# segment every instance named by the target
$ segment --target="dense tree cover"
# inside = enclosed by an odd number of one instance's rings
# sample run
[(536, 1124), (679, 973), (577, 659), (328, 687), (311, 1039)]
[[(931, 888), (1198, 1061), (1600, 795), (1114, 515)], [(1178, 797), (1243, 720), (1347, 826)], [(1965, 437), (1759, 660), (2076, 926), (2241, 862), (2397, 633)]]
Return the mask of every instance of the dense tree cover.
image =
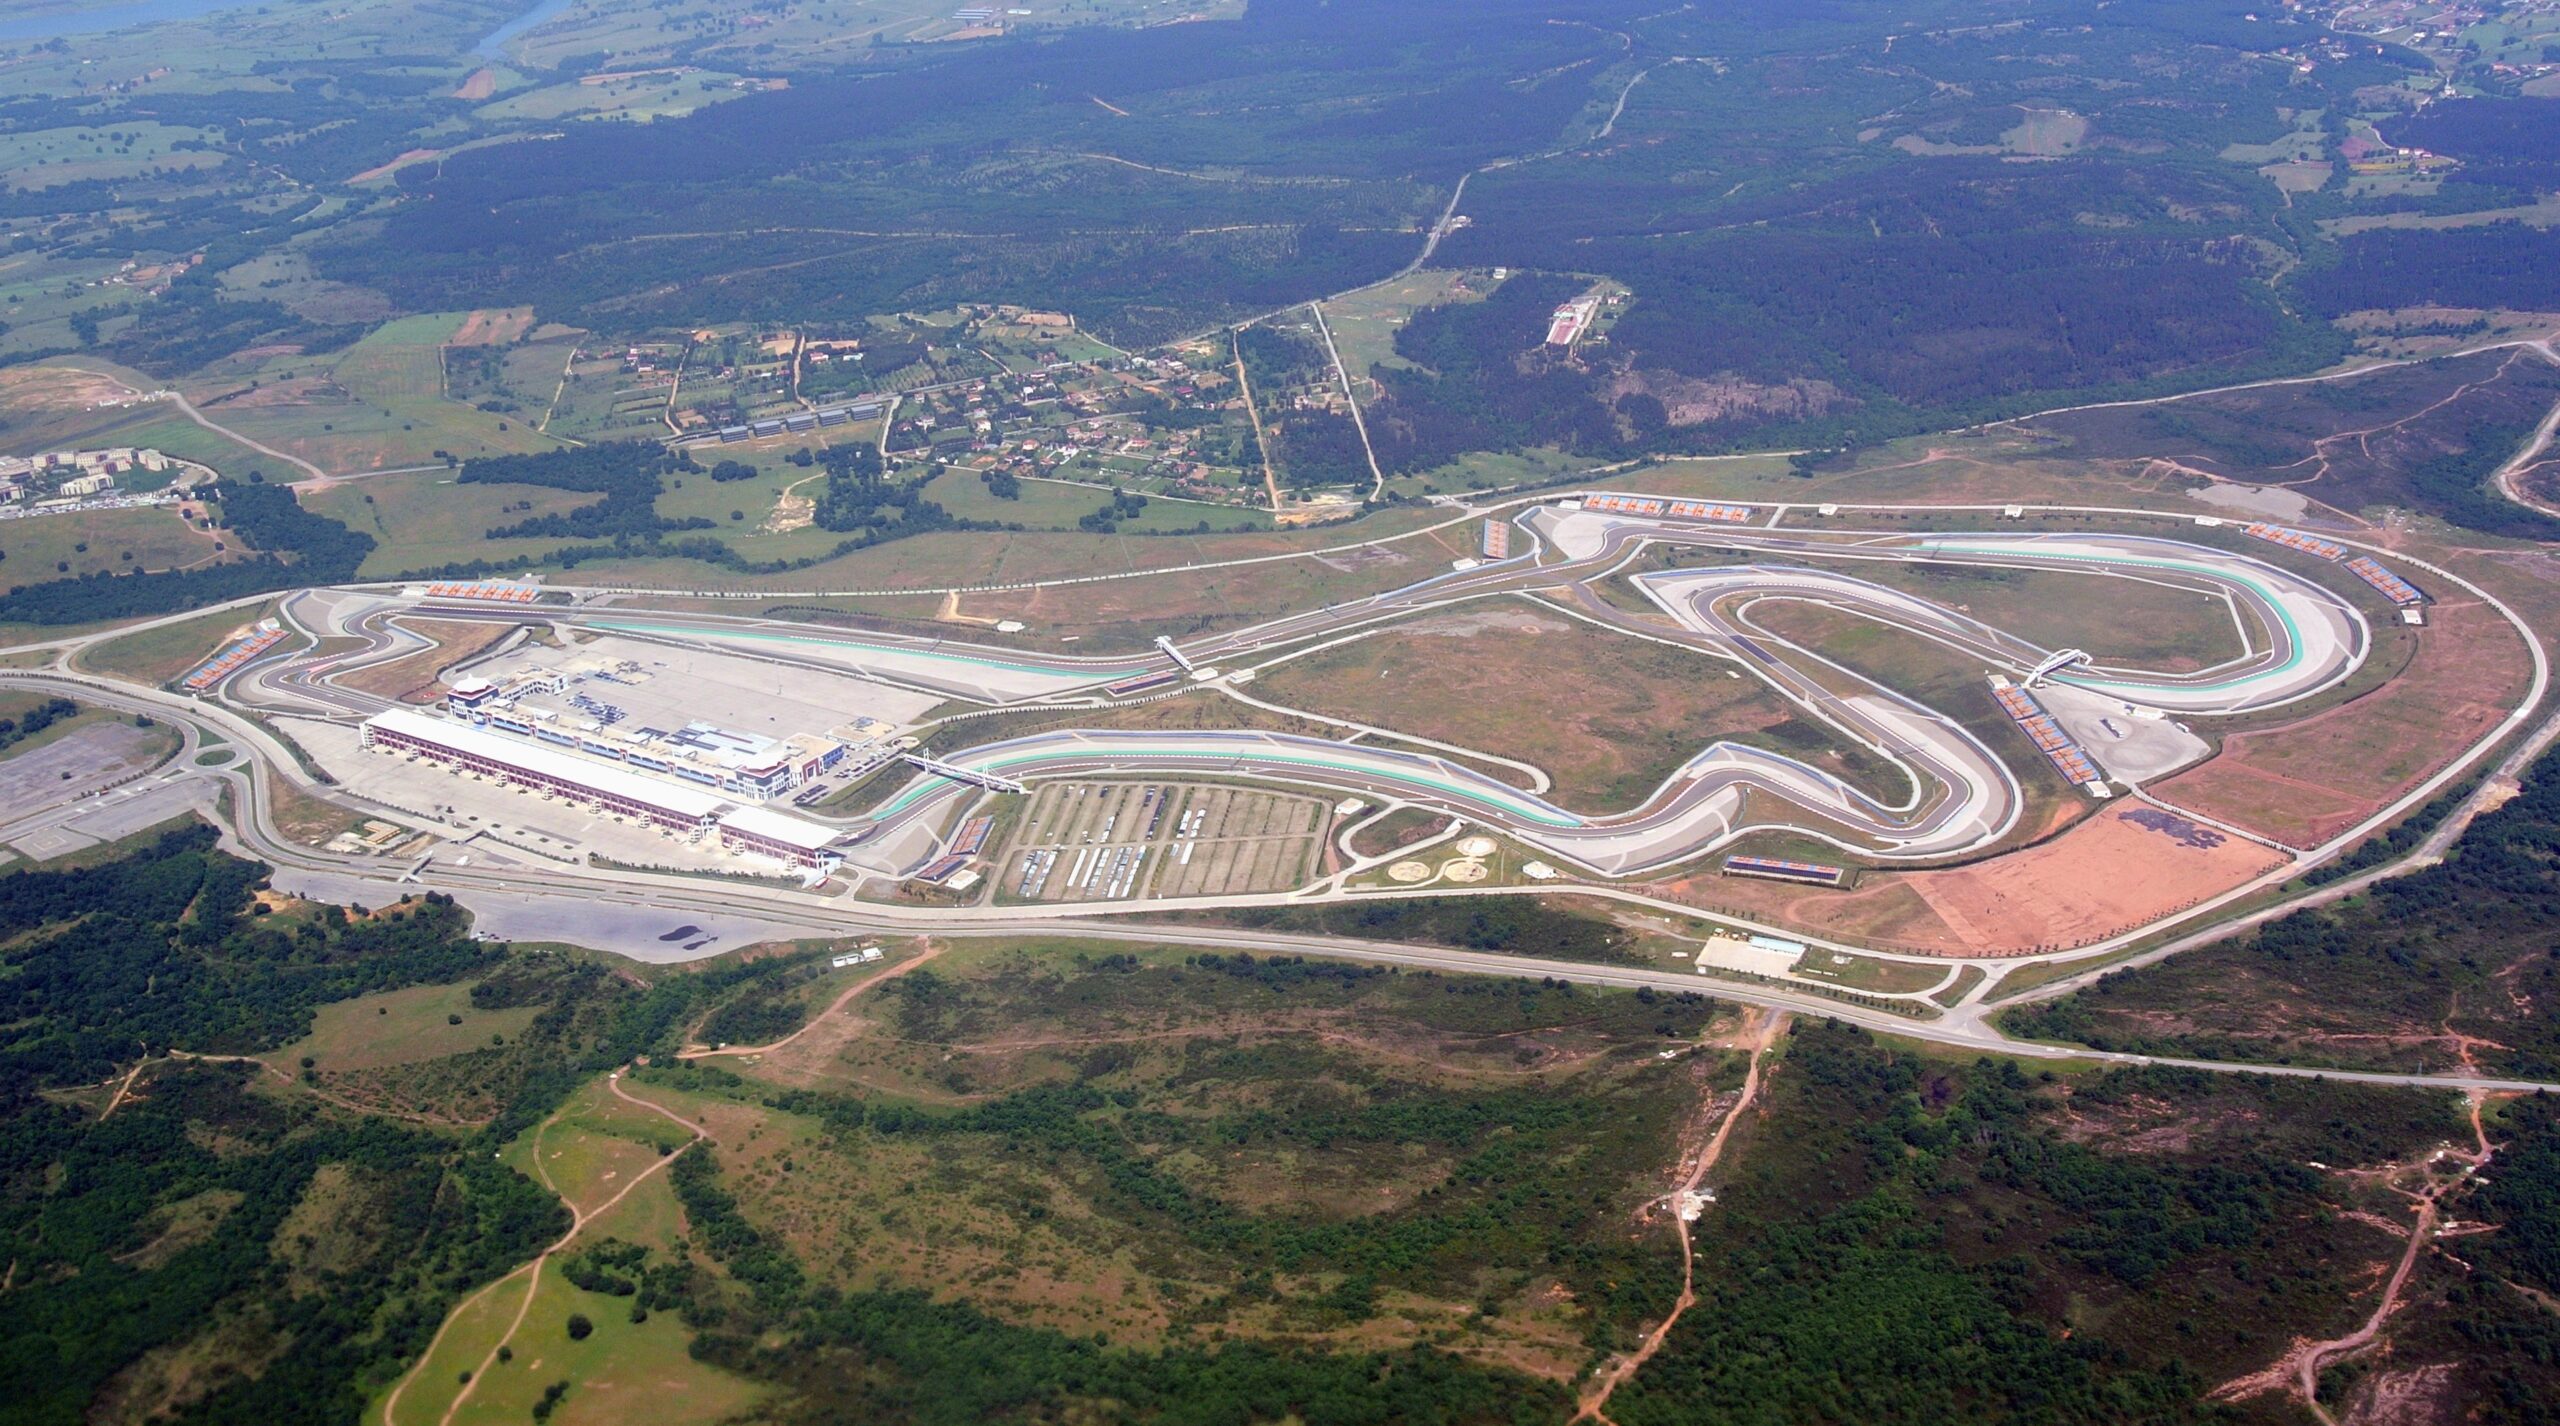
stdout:
[(860, 536), (850, 547), (857, 548), (939, 529), (971, 527), (951, 517), (944, 507), (922, 495), (926, 480), (900, 481), (889, 478), (877, 450), (865, 446), (828, 448), (821, 457), (828, 473), (815, 502), (813, 521), (821, 528)]
[[(669, 1053), (706, 1009), (812, 973), (813, 956), (782, 956), (659, 977), (644, 989), (591, 964), (469, 940), (461, 911), (437, 893), (353, 917), (330, 905), (268, 916), (254, 899), (267, 869), (214, 850), (211, 830), (173, 832), (129, 856), (88, 869), (0, 875), (0, 1225), (0, 1254), (14, 1265), (0, 1303), (0, 1419), (38, 1424), (87, 1420), (103, 1389), (152, 1353), (182, 1353), (193, 1374), (170, 1419), (241, 1426), (348, 1421), (423, 1349), (455, 1301), (561, 1235), (570, 1216), (551, 1193), (493, 1160), (498, 1149), (553, 1111), (574, 1085), (643, 1053)], [(504, 1107), (478, 1130), (422, 1130), (253, 1084), (269, 1072), (252, 1064), (170, 1059), (149, 1064), (114, 1111), (43, 1089), (115, 1079), (143, 1053), (260, 1053), (307, 1034), (317, 1005), (372, 991), (475, 976), (474, 1004), (543, 1006), (506, 1050), (455, 1057), (485, 1077)], [(694, 1307), (701, 1276), (683, 1260), (655, 1261), (631, 1245), (599, 1242), (569, 1261), (572, 1275), (637, 1307)]]
[(2428, 305), (2545, 310), (2560, 306), (2560, 231), (2506, 221), (2445, 230), (2375, 229), (2343, 238), (2335, 261), (2305, 268), (2288, 286), (2308, 308), (2333, 318), (2353, 311)]
[[(150, 1350), (184, 1342), (225, 1322), (249, 1324), (273, 1344), (253, 1375), (219, 1376), (176, 1412), (178, 1420), (227, 1423), (347, 1421), (360, 1411), (370, 1388), (423, 1348), (459, 1288), (506, 1270), (566, 1227), (568, 1215), (548, 1192), (448, 1137), (372, 1119), (336, 1119), (249, 1092), (249, 1065), (174, 1066), (156, 1075), (147, 1093), (102, 1122), (46, 1100), (10, 1095), (0, 1127), (0, 1222), (18, 1270), (15, 1290), (0, 1297), (0, 1414), (27, 1423), (81, 1421), (107, 1379)], [(342, 1270), (300, 1282), (278, 1249), (279, 1230), (325, 1166), (344, 1174), (362, 1221), (327, 1225), (355, 1241)], [(174, 1205), (210, 1201), (234, 1204), (202, 1238), (154, 1260), (136, 1261)]]
[(547, 514), (489, 530), (488, 538), (547, 538), (580, 539), (654, 537), (660, 534), (714, 528), (714, 522), (697, 516), (673, 521), (659, 515), (654, 505), (667, 475), (700, 470), (690, 456), (648, 441), (621, 441), (552, 450), (534, 454), (479, 457), (464, 463), (458, 478), (461, 483), (505, 483), (602, 494), (602, 500), (562, 513)]
[(115, 574), (99, 571), (74, 580), (14, 586), (0, 600), (0, 620), (53, 625), (172, 613), (298, 586), (348, 581), (376, 545), (372, 537), (300, 508), (291, 487), (266, 484), (253, 472), (249, 482), (219, 481), (203, 489), (206, 497), (218, 504), (222, 520), (258, 551), (248, 558), (191, 569)]
[(2533, 436), (2532, 423), (2512, 425), (2482, 425), (2468, 430), (2466, 448), (2417, 461), (2406, 474), (2417, 507), (2460, 527), (2518, 539), (2560, 539), (2560, 520), (2516, 503), (2494, 489), (2493, 474)]
[(2525, 1285), (2546, 1294), (2560, 1294), (2560, 1098), (2545, 1091), (2509, 1104), (2496, 1127), (2503, 1144), (2486, 1183), (2478, 1187), (2471, 1202), (2482, 1218), (2498, 1225), (2498, 1232), (2483, 1242), (2477, 1260)]
[(1589, 287), (1584, 280), (1556, 275), (1517, 274), (1480, 302), (1448, 304), (1423, 310), (1396, 335), (1396, 351), (1421, 369), (1375, 366), (1370, 373), (1385, 393), (1365, 417), (1383, 469), (1403, 474), (1444, 464), (1467, 452), (1545, 446), (1604, 459), (1631, 454), (1635, 436), (1657, 436), (1666, 422), (1657, 397), (1644, 419), (1630, 419), (1631, 431), (1623, 431), (1594, 373), (1567, 364), (1544, 341), (1553, 309)]
[(2392, 142), (2462, 159), (2464, 175), (2474, 181), (2539, 192), (2560, 189), (2560, 101), (2545, 98), (2485, 99), (2475, 98), (2435, 103), (2416, 114), (2390, 122), (2386, 135)]
[[(842, 318), (977, 299), (1052, 304), (1066, 290), (1093, 325), (1123, 340), (1286, 305), (1383, 275), (1411, 254), (1410, 228), (1436, 200), (1412, 176), (1441, 184), (1490, 157), (1544, 147), (1590, 100), (1589, 61), (1614, 50), (1606, 34), (1550, 19), (1620, 19), (1625, 0), (1333, 6), (1314, 0), (1265, 0), (1231, 24), (1053, 32), (1036, 39), (865, 55), (874, 72), (797, 78), (789, 90), (711, 107), (642, 133), (592, 124), (493, 162), (469, 153), (401, 175), (408, 190), (433, 199), (392, 209), (378, 240), (350, 233), (321, 259), (334, 272), (432, 308), (468, 288), (475, 304), (512, 292), (562, 317), (638, 300), (651, 316)], [(1277, 176), (1324, 174), (1347, 182), (1216, 186), (1080, 156), (1099, 152), (1162, 168), (1236, 168)], [(596, 233), (730, 231), (739, 213), (758, 214), (757, 231), (716, 243), (594, 244)], [(828, 228), (977, 234), (972, 237), (849, 239)], [(1096, 92), (1145, 121), (1128, 125), (1088, 100)], [(1451, 23), (1463, 20), (1469, 43), (1445, 44)], [(1017, 201), (1025, 190), (1041, 194), (1036, 218)]]
[(1148, 503), (1146, 495), (1115, 487), (1106, 503), (1097, 510), (1078, 518), (1078, 528), (1089, 533), (1113, 533), (1121, 521), (1133, 518), (1143, 513)]
[[(11, 938), (0, 976), (0, 1228), (15, 1287), (0, 1296), (0, 1417), (25, 1422), (79, 1422), (107, 1381), (149, 1352), (228, 1332), (202, 1363), (197, 1392), (172, 1404), (176, 1419), (207, 1422), (319, 1422), (352, 1419), (372, 1389), (421, 1349), (460, 1290), (505, 1270), (566, 1227), (567, 1214), (549, 1193), (490, 1160), (498, 1137), (469, 1140), (251, 1091), (258, 1066), (181, 1060), (158, 1064), (110, 1114), (36, 1091), (111, 1079), (146, 1052), (259, 1052), (305, 1034), (315, 1006), (364, 992), (473, 974), (503, 952), (465, 938), (459, 910), (437, 894), (352, 920), (334, 906), (315, 915), (267, 916), (253, 899), (266, 868), (216, 852), (210, 828), (168, 833), (133, 855), (88, 870), (19, 872), (0, 878), (0, 924)], [(337, 1214), (302, 1220), (301, 1231), (345, 1239), (328, 1272), (302, 1271), (299, 1244), (281, 1231), (326, 1170)], [(576, 987), (526, 1038), (561, 1053)], [(615, 984), (593, 976), (579, 983), (610, 999)]]
[(1252, 1426), (1279, 1418), (1319, 1426), (1516, 1426), (1559, 1419), (1571, 1405), (1557, 1386), (1427, 1349), (1331, 1355), (1253, 1343), (1144, 1352), (996, 1320), (963, 1303), (941, 1302), (921, 1292), (817, 1294), (800, 1333), (779, 1344), (725, 1334), (707, 1335), (696, 1350), (709, 1360), (792, 1386), (798, 1398), (782, 1410), (783, 1421), (898, 1420), (920, 1426), (965, 1426), (1078, 1418), (1089, 1411), (1148, 1426)]
[[(2546, 1015), (2500, 1009), (2560, 992), (2560, 952), (2552, 948), (2549, 928), (2560, 921), (2560, 877), (2550, 853), (2560, 842), (2560, 760), (2545, 756), (2528, 771), (2519, 795), (2473, 822), (2444, 862), (2379, 882), (2351, 903), (2294, 912), (2240, 937), (2148, 967), (2113, 973), (2070, 997), (2018, 1007), (2003, 1020), (2012, 1033), (2109, 1049), (2233, 1059), (2363, 1063), (2362, 1056), (2416, 1053), (2433, 1063), (2447, 1054), (2424, 1040), (2448, 1027), (2490, 1040), (2476, 1048), (2480, 1064), (2497, 1072), (2535, 1078), (2560, 1077), (2560, 1025)], [(2172, 1011), (2197, 1028), (2165, 1032), (2145, 1023), (2147, 1012)], [(2389, 1034), (2413, 1037), (2415, 1049), (2374, 1045)], [(2235, 1000), (2235, 972), (2247, 996)]]
[(443, 896), (365, 920), (295, 920), (287, 930), (250, 913), (267, 868), (214, 851), (215, 832), (200, 826), (170, 833), (134, 856), (94, 870), (23, 873), (0, 879), (0, 924), (35, 934), (0, 955), (0, 1085), (94, 1083), (143, 1053), (178, 1048), (199, 1052), (241, 1053), (273, 1046), (306, 1032), (315, 1006), (402, 984), (455, 979), (489, 964), (498, 953), (465, 937), (463, 915)]
[[(2062, 1138), (2044, 1118), (2050, 1095), (2007, 1062), (1981, 1062), (1961, 1072), (1879, 1047), (1857, 1030), (1824, 1023), (1797, 1027), (1771, 1090), (1779, 1133), (1758, 1139), (1720, 1195), (1699, 1253), (1699, 1304), (1681, 1320), (1659, 1356), (1611, 1401), (1611, 1416), (1630, 1425), (1828, 1420), (1874, 1423), (2172, 1423), (2220, 1418), (2202, 1399), (2201, 1364), (2253, 1360), (2284, 1345), (2284, 1314), (2326, 1310), (2319, 1285), (2280, 1276), (2306, 1249), (2288, 1237), (2328, 1213), (2318, 1175), (2290, 1157), (2241, 1143), (2175, 1156), (2108, 1152)], [(2093, 1084), (2101, 1101), (2187, 1107), (2192, 1089), (2155, 1080), (2120, 1085), (2103, 1076)], [(2324, 1087), (2340, 1123), (2402, 1110)], [(2083, 1325), (2058, 1335), (2047, 1314), (2068, 1297)], [(2309, 1140), (2335, 1162), (2354, 1162), (2352, 1148)], [(2423, 1128), (2442, 1130), (2443, 1102), (2431, 1099)], [(2185, 1320), (2180, 1331), (2158, 1331), (2164, 1313)]]

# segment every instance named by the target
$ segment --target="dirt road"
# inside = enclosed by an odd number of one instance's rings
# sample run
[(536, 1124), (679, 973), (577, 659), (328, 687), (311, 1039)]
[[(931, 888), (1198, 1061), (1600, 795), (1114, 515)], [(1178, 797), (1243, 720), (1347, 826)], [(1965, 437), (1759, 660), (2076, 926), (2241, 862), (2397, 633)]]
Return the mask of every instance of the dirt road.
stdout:
[(1755, 1099), (1760, 1086), (1765, 1055), (1790, 1020), (1787, 1012), (1746, 1011), (1746, 1034), (1752, 1019), (1760, 1020), (1741, 1092), (1665, 1201), (1670, 1205), (1683, 1257), (1683, 1283), (1672, 1310), (1633, 1353), (1625, 1355), (1599, 1376), (1586, 1392), (1573, 1421), (1595, 1420), (1617, 1426), (1604, 1410), (1611, 1395), (1657, 1353), (1680, 1318), (1695, 1303), (1694, 1280), (1695, 1251), (1689, 1222), (1679, 1214), (1682, 1196), (1697, 1192), (1721, 1157), (1735, 1127)]

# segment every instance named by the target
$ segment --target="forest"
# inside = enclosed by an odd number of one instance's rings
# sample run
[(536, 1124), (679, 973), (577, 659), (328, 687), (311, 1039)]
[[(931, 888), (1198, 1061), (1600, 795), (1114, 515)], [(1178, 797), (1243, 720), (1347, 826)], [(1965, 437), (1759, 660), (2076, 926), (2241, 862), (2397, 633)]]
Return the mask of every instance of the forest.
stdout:
[[(53, 1092), (113, 1079), (141, 1056), (242, 1054), (274, 1048), (307, 1032), (316, 1006), (372, 991), (467, 976), (490, 967), (502, 951), (467, 939), (459, 911), (436, 895), (356, 918), (337, 907), (279, 916), (259, 897), (267, 869), (217, 852), (210, 827), (170, 831), (124, 858), (85, 870), (16, 872), (0, 878), (0, 925), (12, 936), (0, 988), (0, 1227), (18, 1287), (0, 1297), (0, 1418), (28, 1422), (81, 1421), (106, 1383), (145, 1354), (222, 1328), (269, 1344), (256, 1356), (170, 1404), (181, 1419), (211, 1422), (323, 1422), (354, 1416), (367, 1387), (419, 1349), (460, 1287), (509, 1267), (567, 1222), (552, 1197), (455, 1137), (254, 1092), (252, 1063), (168, 1059), (112, 1113), (100, 1117)], [(354, 1183), (363, 1243), (339, 1273), (303, 1280), (276, 1236), (323, 1170)], [(198, 1234), (169, 1226), (210, 1205), (214, 1220)]]
[[(2354, 1280), (2345, 1232), (2331, 1216), (2342, 1192), (2301, 1160), (2348, 1166), (2406, 1153), (2446, 1132), (2448, 1102), (2422, 1093), (2147, 1071), (2114, 1071), (2060, 1084), (1997, 1060), (1961, 1065), (1892, 1048), (1846, 1026), (1807, 1022), (1792, 1032), (1765, 1131), (1721, 1190), (1699, 1264), (1699, 1298), (1652, 1365), (1612, 1399), (1611, 1415), (1629, 1426), (1706, 1422), (2182, 1423), (2242, 1418), (2201, 1398), (2212, 1384), (2270, 1362)], [(2084, 1142), (2090, 1122), (2181, 1129), (2167, 1150)], [(2523, 1359), (2532, 1380), (2548, 1379), (2551, 1366)], [(2283, 1128), (2234, 1132), (2236, 1121)]]
[(671, 521), (658, 514), (654, 506), (667, 475), (703, 472), (690, 456), (648, 441), (621, 441), (552, 450), (532, 454), (479, 457), (462, 464), (459, 482), (513, 484), (602, 494), (600, 501), (561, 513), (547, 514), (488, 530), (488, 538), (628, 539), (713, 528), (715, 522), (699, 517)]

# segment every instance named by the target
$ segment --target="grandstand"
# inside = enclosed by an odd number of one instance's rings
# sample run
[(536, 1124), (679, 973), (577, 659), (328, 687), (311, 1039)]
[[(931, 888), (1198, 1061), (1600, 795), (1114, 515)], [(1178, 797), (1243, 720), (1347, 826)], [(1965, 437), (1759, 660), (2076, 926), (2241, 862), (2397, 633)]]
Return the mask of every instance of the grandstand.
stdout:
[(2104, 778), (2087, 752), (2058, 725), (2029, 692), (1995, 676), (1990, 684), (2001, 707), (2068, 781), (2099, 796), (2106, 795)]
[(2244, 534), (2325, 560), (2336, 561), (2346, 554), (2344, 546), (2299, 531), (2262, 522), (2252, 522), (2241, 527)]
[(911, 876), (911, 880), (944, 885), (956, 890), (963, 889), (977, 881), (974, 876), (964, 878), (962, 874), (984, 849), (994, 826), (994, 818), (987, 816), (977, 816), (964, 823), (942, 855), (933, 859)]
[(2424, 603), (2424, 596), (2418, 588), (2369, 557), (2360, 555), (2345, 563), (2345, 568), (2398, 605), (2406, 607)]
[(1482, 530), (1480, 548), (1482, 557), (1489, 561), (1499, 561), (1510, 557), (1510, 524), (1497, 518), (1484, 521)]
[(1584, 502), (1586, 509), (1605, 513), (1658, 516), (1664, 513), (1667, 502), (1649, 497), (1611, 493), (1600, 493), (1586, 496)]
[(1584, 497), (1584, 508), (1605, 513), (1706, 520), (1737, 524), (1750, 522), (1756, 513), (1752, 507), (1719, 502), (1677, 500), (1613, 493), (1597, 493)]
[(262, 621), (246, 634), (232, 641), (186, 676), (182, 686), (189, 692), (202, 693), (210, 690), (273, 648), (285, 638), (285, 633), (274, 620)]
[(1675, 518), (1698, 519), (1730, 523), (1749, 523), (1756, 512), (1750, 507), (1725, 503), (1676, 500), (1669, 502), (1667, 513)]
[(439, 582), (426, 585), (423, 593), (429, 598), (474, 600), (514, 604), (531, 604), (539, 598), (542, 589), (536, 584), (504, 581), (476, 581), (472, 582)]
[(1177, 683), (1182, 679), (1180, 668), (1162, 668), (1105, 685), (1104, 691), (1108, 696), (1119, 697), (1134, 695)]
[(1845, 884), (1848, 873), (1844, 867), (1790, 860), (1750, 856), (1733, 856), (1726, 859), (1722, 867), (1723, 874), (1770, 879), (1837, 888)]

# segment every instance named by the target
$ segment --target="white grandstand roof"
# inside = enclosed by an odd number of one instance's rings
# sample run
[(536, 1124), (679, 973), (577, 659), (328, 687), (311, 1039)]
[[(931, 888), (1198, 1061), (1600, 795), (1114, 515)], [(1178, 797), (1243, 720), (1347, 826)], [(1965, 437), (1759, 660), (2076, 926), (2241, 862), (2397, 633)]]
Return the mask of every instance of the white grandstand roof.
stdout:
[(367, 720), (369, 725), (441, 745), (453, 750), (577, 784), (690, 819), (701, 819), (729, 805), (728, 800), (691, 787), (628, 770), (620, 766), (566, 753), (545, 744), (406, 709), (390, 709)]
[(757, 806), (740, 806), (719, 819), (722, 827), (810, 851), (823, 849), (840, 835), (842, 830)]

